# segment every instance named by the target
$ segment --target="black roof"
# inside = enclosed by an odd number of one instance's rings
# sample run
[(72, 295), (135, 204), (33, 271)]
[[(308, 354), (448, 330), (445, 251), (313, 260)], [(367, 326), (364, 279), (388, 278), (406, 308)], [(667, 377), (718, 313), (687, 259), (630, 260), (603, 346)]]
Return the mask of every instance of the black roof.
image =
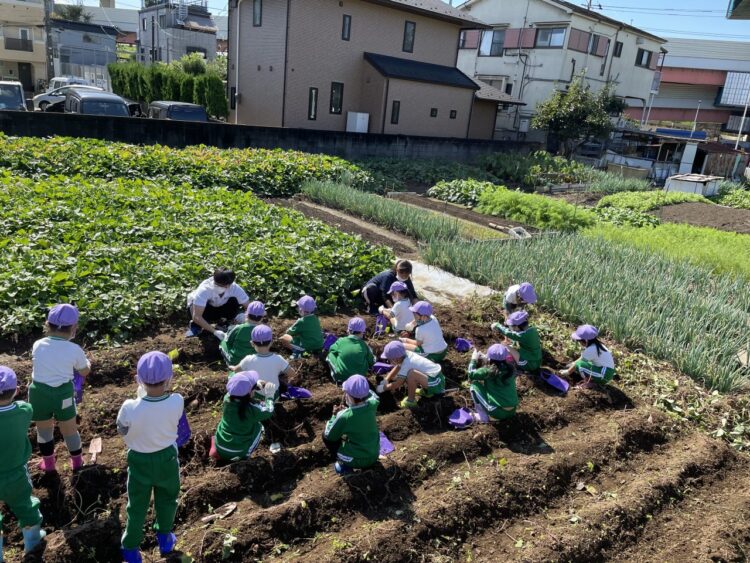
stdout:
[(456, 68), (406, 59), (365, 52), (364, 57), (379, 73), (386, 77), (444, 85), (475, 90), (479, 89), (478, 85), (466, 75)]
[(114, 102), (119, 101), (125, 103), (125, 100), (121, 97), (115, 94), (109, 92), (92, 90), (81, 90), (75, 89), (70, 91), (69, 96), (72, 92), (78, 97), (82, 99), (97, 99)]
[(118, 29), (112, 26), (81, 22), (77, 22), (55, 18), (50, 18), (50, 26), (87, 33), (96, 33), (115, 37), (120, 33)]

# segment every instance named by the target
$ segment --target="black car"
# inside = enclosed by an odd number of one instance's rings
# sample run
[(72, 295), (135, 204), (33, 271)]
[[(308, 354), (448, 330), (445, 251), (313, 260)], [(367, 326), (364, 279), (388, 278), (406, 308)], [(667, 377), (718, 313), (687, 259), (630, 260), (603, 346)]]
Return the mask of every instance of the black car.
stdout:
[(89, 115), (101, 115), (123, 117), (130, 117), (131, 114), (128, 105), (124, 99), (112, 93), (84, 90), (78, 90), (72, 89), (67, 94), (64, 103), (64, 112)]
[(182, 120), (187, 121), (202, 122), (206, 122), (210, 121), (204, 108), (200, 105), (182, 102), (170, 101), (154, 101), (149, 106), (148, 117), (156, 119)]

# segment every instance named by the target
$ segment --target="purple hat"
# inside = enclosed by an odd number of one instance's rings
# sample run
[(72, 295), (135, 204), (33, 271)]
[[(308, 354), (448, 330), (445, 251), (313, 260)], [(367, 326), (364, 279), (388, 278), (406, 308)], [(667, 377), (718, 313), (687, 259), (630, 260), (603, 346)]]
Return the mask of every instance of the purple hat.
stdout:
[(17, 378), (15, 372), (10, 368), (6, 366), (0, 366), (0, 392), (4, 392), (16, 389), (17, 385)]
[(533, 304), (537, 302), (537, 296), (534, 288), (531, 283), (525, 282), (519, 285), (518, 295), (524, 302), (529, 304)]
[(305, 295), (299, 299), (296, 304), (303, 312), (307, 313), (311, 313), (315, 310), (317, 306), (315, 300), (310, 295)]
[(226, 388), (229, 394), (233, 396), (240, 397), (247, 395), (254, 389), (257, 384), (260, 375), (255, 371), (244, 371), (237, 373), (228, 380)]
[(488, 348), (487, 355), (488, 359), (497, 361), (501, 361), (505, 360), (508, 356), (508, 350), (505, 345), (499, 344), (494, 344)]
[(406, 350), (403, 343), (397, 340), (395, 340), (388, 343), (384, 348), (381, 358), (390, 360), (402, 358), (406, 355)]
[(472, 343), (470, 340), (458, 337), (455, 341), (455, 348), (458, 352), (462, 353), (467, 352), (472, 348)]
[(585, 341), (591, 340), (597, 337), (599, 333), (598, 329), (591, 325), (580, 325), (571, 335), (571, 339), (578, 341), (587, 340)]
[(398, 281), (392, 283), (387, 293), (389, 295), (396, 291), (400, 292), (404, 292), (408, 291), (408, 288), (405, 283)]
[(59, 326), (71, 326), (77, 323), (79, 318), (79, 312), (75, 306), (68, 304), (56, 304), (49, 312), (47, 319), (49, 323)]
[(527, 322), (529, 318), (528, 312), (521, 310), (513, 313), (508, 317), (505, 323), (508, 326), (519, 326)]
[(433, 311), (433, 307), (429, 302), (425, 301), (419, 301), (408, 309), (413, 312), (422, 315), (428, 316), (432, 315)]
[(357, 317), (353, 317), (355, 318), (350, 319), (348, 323), (348, 333), (361, 333), (365, 332), (367, 328), (366, 323), (363, 318)]
[(273, 340), (273, 332), (270, 326), (264, 325), (259, 325), (254, 327), (251, 333), (251, 340), (256, 343), (263, 342), (268, 342)]
[(343, 391), (355, 399), (365, 399), (370, 393), (370, 388), (368, 380), (363, 375), (351, 375), (343, 384)]
[(252, 316), (263, 317), (265, 314), (265, 308), (264, 304), (260, 301), (254, 301), (249, 303), (246, 310), (246, 314)]
[(137, 377), (141, 383), (154, 385), (161, 383), (170, 379), (173, 375), (173, 367), (172, 362), (168, 356), (162, 352), (158, 351), (152, 351), (143, 355), (139, 360), (137, 366)]

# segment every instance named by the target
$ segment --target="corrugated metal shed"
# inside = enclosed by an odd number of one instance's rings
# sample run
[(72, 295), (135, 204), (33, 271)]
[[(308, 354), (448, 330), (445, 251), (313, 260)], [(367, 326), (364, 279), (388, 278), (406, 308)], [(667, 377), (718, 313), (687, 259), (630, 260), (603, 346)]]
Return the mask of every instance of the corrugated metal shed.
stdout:
[(669, 53), (665, 56), (664, 66), (669, 67), (711, 69), (743, 72), (750, 71), (750, 42), (708, 40), (677, 38), (669, 38), (668, 42), (665, 47)]

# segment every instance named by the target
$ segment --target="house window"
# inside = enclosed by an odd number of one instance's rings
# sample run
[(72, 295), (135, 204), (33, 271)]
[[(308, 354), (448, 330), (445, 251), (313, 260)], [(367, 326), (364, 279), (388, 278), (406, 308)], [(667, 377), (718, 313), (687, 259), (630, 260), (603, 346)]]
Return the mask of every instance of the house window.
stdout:
[(430, 117), (434, 118), (437, 117), (438, 113), (438, 109), (436, 108), (431, 108), (430, 113)]
[(147, 20), (148, 19), (144, 18), (142, 20), (142, 30), (145, 31), (147, 30)]
[(262, 24), (262, 0), (253, 0), (253, 27), (260, 27)]
[(508, 95), (512, 95), (513, 85), (512, 83), (507, 83), (505, 86), (505, 93)]
[(308, 105), (308, 120), (317, 120), (318, 93), (318, 89), (314, 87), (309, 88)]
[(19, 38), (23, 41), (27, 41), (31, 40), (31, 34), (29, 29), (27, 28), (19, 28)]
[(603, 39), (598, 35), (592, 34), (589, 41), (588, 50), (589, 54), (596, 55), (598, 49), (599, 41)]
[(342, 30), (342, 40), (348, 41), (350, 40), (351, 26), (351, 15), (343, 15)]
[(483, 32), (479, 50), (479, 56), (490, 56), (495, 57), (502, 56), (504, 43), (505, 34), (505, 30), (495, 30), (493, 31), (487, 31)]
[(653, 52), (646, 50), (642, 49), (638, 49), (635, 65), (640, 67), (649, 68), (653, 54)]
[(562, 48), (565, 40), (565, 36), (566, 28), (539, 28), (537, 32), (535, 47), (539, 48)]
[(616, 41), (613, 56), (618, 58), (621, 57), (622, 52), (623, 48), (623, 43), (619, 41)]
[(412, 53), (414, 48), (416, 23), (411, 21), (406, 21), (405, 23), (403, 41), (402, 50), (405, 52)]
[(330, 114), (342, 114), (343, 97), (344, 83), (334, 82), (331, 85), (330, 108)]
[(391, 118), (390, 122), (395, 125), (399, 123), (400, 109), (400, 101), (393, 100), (392, 105)]
[(456, 119), (457, 115), (457, 111), (455, 110), (451, 110), (450, 113), (449, 118), (452, 119)]
[(159, 14), (158, 23), (160, 28), (164, 29), (166, 26), (166, 15), (162, 14), (160, 16)]
[(459, 49), (477, 49), (481, 35), (481, 30), (462, 30), (459, 35)]

